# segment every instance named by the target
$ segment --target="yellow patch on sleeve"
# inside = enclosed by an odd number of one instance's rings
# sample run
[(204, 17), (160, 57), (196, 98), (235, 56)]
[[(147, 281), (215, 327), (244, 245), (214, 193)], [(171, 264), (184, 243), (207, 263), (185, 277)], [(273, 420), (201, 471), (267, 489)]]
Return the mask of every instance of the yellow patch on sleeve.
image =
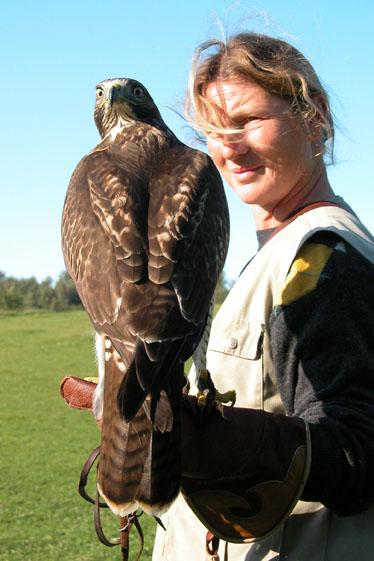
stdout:
[(315, 290), (322, 272), (334, 249), (322, 244), (309, 243), (304, 245), (298, 253), (293, 263), (287, 276), (286, 281), (281, 293), (280, 301), (275, 304), (286, 306)]

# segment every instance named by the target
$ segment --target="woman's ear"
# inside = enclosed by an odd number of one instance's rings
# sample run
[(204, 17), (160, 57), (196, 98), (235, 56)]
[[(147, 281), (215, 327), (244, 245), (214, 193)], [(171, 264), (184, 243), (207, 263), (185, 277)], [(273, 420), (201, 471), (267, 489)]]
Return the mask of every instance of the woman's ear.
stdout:
[(309, 130), (310, 138), (312, 142), (324, 144), (328, 138), (328, 125), (331, 121), (329, 112), (328, 105), (324, 97), (320, 95), (313, 96), (313, 100), (315, 107), (315, 114), (310, 118), (309, 123)]

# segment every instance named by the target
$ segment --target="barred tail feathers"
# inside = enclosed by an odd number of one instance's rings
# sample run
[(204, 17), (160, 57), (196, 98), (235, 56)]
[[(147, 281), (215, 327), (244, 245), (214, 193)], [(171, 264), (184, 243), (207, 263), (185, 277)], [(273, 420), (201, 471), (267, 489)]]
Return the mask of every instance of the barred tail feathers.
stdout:
[(159, 515), (167, 509), (179, 493), (181, 475), (180, 398), (177, 394), (170, 397), (173, 421), (163, 433), (156, 429), (149, 413), (149, 406), (147, 399), (131, 420), (127, 423), (119, 413), (117, 394), (125, 373), (118, 368), (118, 363), (112, 358), (105, 362), (106, 375), (105, 379), (104, 408), (102, 430), (102, 438), (98, 476), (98, 490), (112, 510), (122, 517), (140, 508), (150, 514)]

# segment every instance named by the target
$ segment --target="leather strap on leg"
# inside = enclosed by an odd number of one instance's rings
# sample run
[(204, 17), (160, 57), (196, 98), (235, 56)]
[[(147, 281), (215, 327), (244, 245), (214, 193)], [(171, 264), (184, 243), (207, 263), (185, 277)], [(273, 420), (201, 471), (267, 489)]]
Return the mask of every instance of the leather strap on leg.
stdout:
[[(94, 505), (96, 504), (96, 499), (94, 499), (87, 494), (86, 489), (89, 474), (93, 465), (99, 456), (100, 452), (100, 447), (96, 447), (90, 454), (84, 464), (81, 471), (80, 478), (78, 486), (78, 491), (82, 498)], [(99, 508), (109, 508), (107, 504), (103, 502), (99, 502)]]
[[(208, 531), (206, 535), (206, 551), (209, 557), (209, 561), (221, 561), (218, 553), (219, 543), (219, 539), (212, 532)], [(228, 542), (225, 542), (224, 561), (228, 561)]]
[(87, 501), (94, 505), (94, 524), (97, 537), (102, 544), (108, 547), (113, 547), (121, 544), (122, 561), (128, 561), (129, 557), (129, 534), (133, 524), (137, 531), (139, 539), (139, 548), (134, 561), (139, 561), (144, 548), (144, 535), (138, 519), (142, 513), (133, 513), (120, 519), (120, 538), (108, 539), (105, 535), (102, 527), (100, 515), (100, 509), (105, 508), (109, 508), (105, 502), (101, 502), (98, 490), (96, 490), (95, 500), (87, 494), (86, 488), (90, 472), (94, 464), (99, 457), (100, 451), (100, 447), (96, 447), (90, 454), (82, 467), (78, 488), (79, 494)]
[(209, 560), (212, 561), (219, 561), (218, 549), (219, 545), (219, 540), (212, 532), (208, 531), (206, 535), (206, 551), (209, 556)]

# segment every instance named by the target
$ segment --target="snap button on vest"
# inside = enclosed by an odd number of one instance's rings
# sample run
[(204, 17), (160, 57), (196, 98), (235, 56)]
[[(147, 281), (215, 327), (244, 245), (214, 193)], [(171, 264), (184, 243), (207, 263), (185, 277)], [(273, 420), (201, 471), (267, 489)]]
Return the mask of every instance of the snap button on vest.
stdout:
[(226, 344), (227, 344), (227, 348), (232, 349), (233, 349), (237, 348), (238, 344), (238, 342), (236, 338), (228, 338)]

